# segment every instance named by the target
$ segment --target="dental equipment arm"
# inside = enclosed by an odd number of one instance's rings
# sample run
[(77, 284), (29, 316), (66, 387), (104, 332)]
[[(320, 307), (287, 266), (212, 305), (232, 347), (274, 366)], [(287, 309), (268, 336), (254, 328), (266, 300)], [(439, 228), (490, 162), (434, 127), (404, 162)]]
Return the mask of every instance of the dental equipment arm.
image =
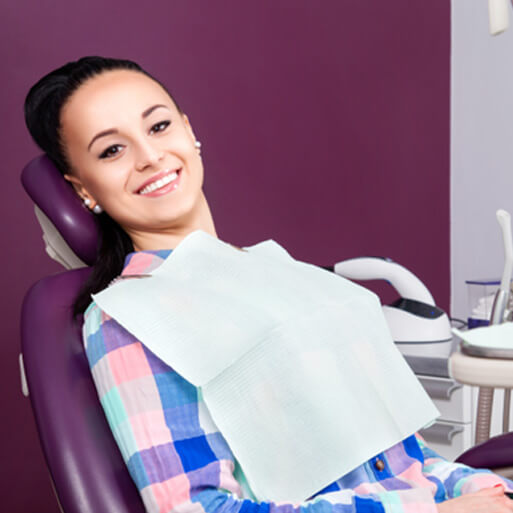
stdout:
[(397, 291), (402, 298), (419, 301), (434, 306), (435, 302), (433, 297), (425, 285), (410, 271), (404, 267), (390, 259), (378, 257), (359, 257), (339, 262), (334, 265), (334, 272), (351, 280), (374, 280), (383, 279), (390, 283)]
[(354, 280), (386, 280), (402, 297), (391, 305), (383, 305), (383, 311), (394, 341), (399, 344), (409, 344), (402, 349), (418, 351), (410, 345), (420, 342), (425, 343), (449, 343), (452, 339), (449, 320), (446, 313), (435, 305), (434, 298), (422, 281), (409, 270), (388, 258), (376, 257), (361, 257), (339, 262), (333, 266), (334, 272), (346, 278)]

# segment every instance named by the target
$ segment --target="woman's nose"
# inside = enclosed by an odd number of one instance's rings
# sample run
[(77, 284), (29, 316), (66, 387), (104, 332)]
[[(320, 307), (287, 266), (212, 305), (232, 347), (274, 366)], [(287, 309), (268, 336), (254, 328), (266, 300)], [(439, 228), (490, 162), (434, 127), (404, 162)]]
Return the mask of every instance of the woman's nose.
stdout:
[(137, 144), (136, 151), (136, 163), (135, 167), (137, 171), (143, 171), (149, 166), (153, 166), (158, 165), (159, 161), (161, 161), (164, 155), (164, 153), (157, 145), (153, 144), (149, 141), (142, 141)]

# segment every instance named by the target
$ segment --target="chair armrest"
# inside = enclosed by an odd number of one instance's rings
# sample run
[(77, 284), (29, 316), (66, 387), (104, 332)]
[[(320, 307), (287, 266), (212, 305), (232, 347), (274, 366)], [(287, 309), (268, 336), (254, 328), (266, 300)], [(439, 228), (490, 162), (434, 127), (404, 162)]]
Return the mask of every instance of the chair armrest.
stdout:
[(491, 438), (485, 442), (471, 448), (458, 457), (456, 461), (477, 468), (486, 468), (491, 469), (496, 468), (513, 466), (513, 433), (507, 433)]

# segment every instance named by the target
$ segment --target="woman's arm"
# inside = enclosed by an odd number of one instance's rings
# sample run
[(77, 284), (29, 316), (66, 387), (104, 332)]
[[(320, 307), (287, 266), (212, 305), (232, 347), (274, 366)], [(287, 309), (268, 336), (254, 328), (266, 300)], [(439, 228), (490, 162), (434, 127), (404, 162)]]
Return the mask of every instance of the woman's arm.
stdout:
[(93, 305), (86, 313), (84, 331), (86, 352), (101, 402), (119, 448), (149, 513), (205, 513), (401, 513), (436, 513), (436, 508), (430, 488), (415, 488), (388, 492), (380, 486), (375, 487), (382, 493), (356, 494), (353, 490), (345, 489), (323, 494), (301, 504), (262, 502), (243, 497), (243, 490), (234, 476), (234, 460), (230, 449), (212, 421), (208, 412), (195, 387), (186, 381), (149, 351), (117, 323), (109, 318)]
[(422, 452), (424, 460), (423, 472), (428, 479), (438, 485), (439, 489), (443, 488), (448, 499), (459, 497), (462, 495), (472, 493), (501, 484), (508, 490), (513, 490), (513, 482), (486, 469), (475, 469), (463, 464), (451, 462), (445, 459), (428, 447), (424, 439), (419, 434), (415, 434), (416, 438)]

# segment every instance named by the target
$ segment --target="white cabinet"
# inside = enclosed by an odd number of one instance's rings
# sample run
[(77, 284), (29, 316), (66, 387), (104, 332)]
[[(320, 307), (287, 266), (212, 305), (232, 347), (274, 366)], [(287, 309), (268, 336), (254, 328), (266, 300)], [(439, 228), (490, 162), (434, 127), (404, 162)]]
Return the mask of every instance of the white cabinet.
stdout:
[[(475, 428), (478, 394), (478, 387), (460, 384), (449, 377), (448, 368), (448, 355), (442, 355), (438, 357), (428, 356), (424, 357), (403, 353), (404, 357), (439, 410), (440, 416), (432, 426), (420, 432), (430, 447), (446, 459), (453, 460), (474, 445), (475, 435)], [(495, 388), (490, 435), (495, 436), (502, 433), (502, 418), (504, 390)], [(513, 430), (513, 408), (510, 409), (510, 430)], [(458, 346), (455, 342), (453, 350)]]
[(445, 458), (452, 461), (473, 445), (474, 431), (474, 415), (477, 391), (474, 387), (460, 384), (448, 377), (433, 376), (429, 375), (417, 374), (419, 380), (439, 410), (440, 416), (432, 426), (420, 431), (430, 448)]
[(472, 422), (472, 415), (473, 387), (469, 387), (456, 382), (450, 378), (437, 377), (421, 375), (417, 375), (420, 382), (437, 407), (440, 412), (440, 420), (449, 421), (459, 423), (468, 423)]
[(425, 439), (429, 447), (448, 460), (453, 461), (465, 451), (472, 446), (473, 432), (473, 427), (471, 423), (464, 424), (460, 424), (453, 422), (448, 422), (441, 420), (437, 420), (434, 424), (425, 430), (421, 430), (421, 434)]
[[(426, 429), (420, 431), (430, 448), (445, 458), (452, 461), (473, 445), (475, 420), (475, 404), (477, 400), (477, 390), (473, 387), (458, 383), (449, 377), (448, 366), (448, 359), (451, 352), (444, 349), (438, 357), (433, 349), (425, 356), (410, 354), (402, 350), (403, 355), (424, 388), (434, 402), (440, 413), (439, 417), (434, 424)], [(452, 351), (456, 348), (458, 342), (454, 341)]]

